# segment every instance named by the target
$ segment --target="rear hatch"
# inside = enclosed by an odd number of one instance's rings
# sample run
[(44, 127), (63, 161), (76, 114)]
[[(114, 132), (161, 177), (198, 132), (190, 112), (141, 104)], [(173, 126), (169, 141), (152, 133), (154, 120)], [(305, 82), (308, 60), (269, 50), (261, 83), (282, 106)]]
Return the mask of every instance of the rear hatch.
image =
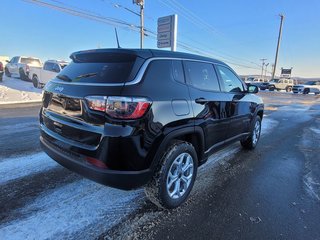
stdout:
[(98, 51), (87, 51), (75, 53), (71, 55), (72, 62), (67, 66), (52, 80), (46, 85), (43, 97), (42, 120), (42, 125), (50, 132), (64, 137), (70, 140), (93, 146), (97, 145), (103, 131), (103, 126), (107, 120), (104, 112), (90, 109), (88, 99), (94, 100), (96, 97), (121, 96), (122, 89), (125, 83), (134, 79), (145, 60), (144, 56), (138, 55), (133, 51), (118, 50)]

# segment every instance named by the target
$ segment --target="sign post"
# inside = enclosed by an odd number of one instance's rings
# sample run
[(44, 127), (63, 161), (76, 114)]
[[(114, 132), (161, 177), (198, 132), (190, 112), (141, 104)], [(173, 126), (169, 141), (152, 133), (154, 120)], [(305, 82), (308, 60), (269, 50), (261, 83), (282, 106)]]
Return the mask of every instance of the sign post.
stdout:
[(171, 47), (171, 51), (176, 51), (177, 43), (177, 15), (175, 14), (176, 15), (167, 16), (159, 18), (158, 17), (157, 34), (157, 47), (160, 48), (166, 48)]

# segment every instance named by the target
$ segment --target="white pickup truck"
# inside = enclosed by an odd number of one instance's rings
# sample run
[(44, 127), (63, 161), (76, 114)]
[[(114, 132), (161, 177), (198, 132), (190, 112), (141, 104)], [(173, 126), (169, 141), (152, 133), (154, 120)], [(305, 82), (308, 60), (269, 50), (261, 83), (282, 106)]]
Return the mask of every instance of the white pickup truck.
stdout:
[(16, 77), (21, 79), (22, 80), (30, 81), (30, 77), (29, 73), (31, 69), (32, 70), (37, 69), (42, 67), (42, 63), (41, 63), (40, 59), (32, 57), (16, 56), (15, 56), (6, 64), (5, 69), (5, 75), (8, 77)]
[(57, 75), (68, 63), (64, 61), (56, 60), (49, 60), (44, 63), (43, 68), (34, 68), (30, 70), (29, 75), (33, 83), (34, 87), (39, 88), (43, 87), (46, 83)]

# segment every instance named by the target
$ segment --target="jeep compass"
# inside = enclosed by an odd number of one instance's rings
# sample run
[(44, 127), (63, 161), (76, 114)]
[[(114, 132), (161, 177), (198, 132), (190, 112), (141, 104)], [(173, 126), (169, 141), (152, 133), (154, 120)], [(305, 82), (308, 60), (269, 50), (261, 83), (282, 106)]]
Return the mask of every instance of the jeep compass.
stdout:
[(76, 52), (70, 56), (72, 62), (44, 87), (43, 104), (40, 112), (41, 144), (45, 152), (61, 165), (94, 181), (112, 187), (129, 190), (144, 186), (146, 194), (152, 202), (163, 208), (175, 208), (182, 204), (188, 196), (196, 178), (198, 166), (203, 165), (212, 153), (238, 140), (245, 149), (254, 149), (259, 140), (263, 115), (263, 102), (255, 93), (259, 92), (256, 86), (247, 86), (228, 65), (220, 61), (200, 56), (184, 53), (145, 49), (99, 49)]

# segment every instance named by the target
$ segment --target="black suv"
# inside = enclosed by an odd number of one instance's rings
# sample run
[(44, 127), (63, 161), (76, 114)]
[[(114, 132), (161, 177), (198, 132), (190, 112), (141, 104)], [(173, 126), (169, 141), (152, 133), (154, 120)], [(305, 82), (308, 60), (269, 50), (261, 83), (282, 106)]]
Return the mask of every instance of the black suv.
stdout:
[(58, 76), (45, 85), (43, 99), (43, 105), (40, 112), (41, 144), (45, 152), (56, 161), (67, 168), (99, 183), (112, 187), (129, 190), (145, 185), (145, 191), (150, 200), (161, 207), (174, 208), (186, 200), (194, 184), (198, 166), (202, 165), (215, 150), (236, 141), (240, 141), (243, 147), (249, 149), (255, 148), (260, 136), (263, 107), (262, 100), (254, 94), (258, 91), (257, 86), (246, 86), (229, 66), (220, 61), (191, 54), (147, 49), (99, 49), (73, 53), (70, 57), (73, 61), (60, 72)]

